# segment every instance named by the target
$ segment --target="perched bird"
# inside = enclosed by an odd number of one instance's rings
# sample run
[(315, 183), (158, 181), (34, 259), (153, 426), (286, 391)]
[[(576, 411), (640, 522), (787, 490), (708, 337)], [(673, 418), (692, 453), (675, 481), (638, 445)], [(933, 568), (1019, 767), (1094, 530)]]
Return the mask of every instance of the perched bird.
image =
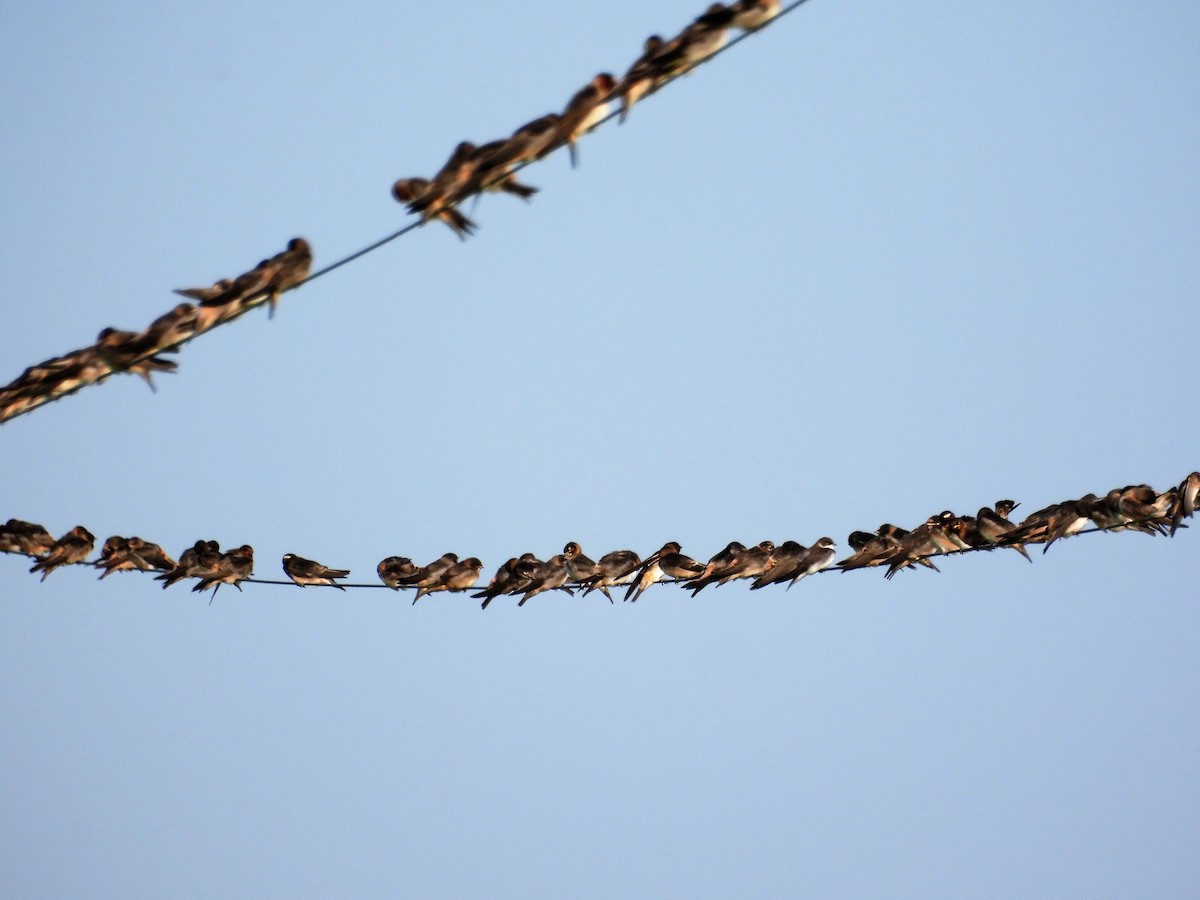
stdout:
[[(1019, 504), (1011, 500), (1003, 499), (995, 502), (994, 507), (983, 507), (977, 512), (976, 525), (979, 535), (987, 544), (996, 545), (1002, 544), (1007, 535), (1014, 531), (1017, 526), (1008, 519)], [(1016, 542), (1006, 544), (1021, 553), (1028, 561), (1033, 562), (1022, 543)]]
[(540, 159), (561, 145), (562, 141), (559, 137), (561, 117), (558, 113), (549, 113), (520, 126), (509, 139), (508, 154), (510, 163), (515, 165)]
[(323, 585), (332, 586), (340, 590), (346, 590), (343, 586), (336, 583), (335, 579), (344, 578), (350, 574), (350, 570), (344, 570), (331, 568), (314, 561), (300, 557), (291, 553), (285, 553), (282, 558), (282, 566), (283, 570), (293, 582), (302, 587), (313, 585)]
[(439, 591), (456, 591), (469, 589), (475, 585), (484, 564), (477, 558), (471, 557), (454, 564), (441, 573), (436, 582), (420, 586), (413, 601), (413, 606), (422, 596)]
[(1177, 490), (1176, 502), (1171, 519), (1170, 533), (1173, 537), (1175, 532), (1181, 525), (1183, 519), (1192, 517), (1197, 507), (1197, 498), (1200, 493), (1200, 471), (1190, 473), (1179, 486)]
[(193, 546), (184, 550), (181, 554), (177, 563), (167, 571), (159, 575), (155, 579), (163, 582), (163, 590), (186, 577), (200, 577), (214, 569), (220, 558), (219, 544), (215, 541), (197, 540)]
[(156, 543), (145, 541), (135, 536), (128, 539), (128, 546), (131, 553), (138, 564), (137, 568), (144, 571), (154, 570), (164, 572), (172, 570), (177, 563)]
[(577, 139), (590, 130), (608, 114), (607, 99), (617, 84), (611, 73), (600, 73), (574, 95), (568, 103), (556, 130), (556, 142), (567, 142), (572, 168), (576, 167), (578, 160), (576, 146)]
[(40, 580), (44, 581), (50, 573), (61, 566), (82, 563), (93, 550), (95, 537), (82, 526), (76, 526), (52, 544), (52, 548), (29, 569), (31, 573), (39, 571), (43, 573)]
[(177, 363), (162, 358), (154, 353), (156, 348), (153, 343), (145, 341), (142, 334), (105, 327), (98, 335), (96, 349), (104, 361), (115, 371), (129, 371), (141, 376), (154, 392), (156, 389), (151, 377), (153, 372), (174, 372), (178, 367)]
[(161, 351), (175, 349), (180, 342), (192, 336), (196, 330), (197, 309), (192, 303), (180, 303), (167, 313), (154, 320), (141, 334), (141, 342)]
[[(198, 583), (192, 588), (193, 592), (202, 592), (212, 586), (214, 594), (210, 598), (210, 605), (221, 584), (231, 584), (241, 591), (240, 583), (253, 575), (253, 548), (248, 545), (243, 545), (221, 555), (215, 566), (211, 567), (209, 573), (201, 577)], [(200, 560), (204, 562), (204, 553)]]
[(789, 583), (788, 589), (798, 581), (805, 577), (824, 570), (833, 565), (836, 554), (836, 542), (830, 537), (826, 536), (821, 538), (811, 547), (807, 550), (799, 562), (795, 573)]
[(450, 199), (462, 185), (470, 179), (478, 163), (475, 157), (477, 146), (470, 141), (462, 141), (456, 147), (447, 161), (436, 175), (424, 193), (409, 203), (408, 208), (413, 212), (422, 214), (422, 221), (427, 221), (436, 216), (451, 203)]
[(55, 538), (41, 525), (10, 518), (0, 531), (0, 548), (5, 552), (23, 554), (34, 558), (44, 556), (52, 550), (55, 544)]
[[(426, 197), (432, 183), (422, 178), (398, 179), (394, 184), (392, 191), (394, 198), (399, 202), (410, 206)], [(478, 228), (473, 221), (460, 211), (452, 207), (443, 207), (433, 215), (445, 224), (464, 242)]]
[(500, 595), (522, 593), (529, 587), (538, 569), (544, 563), (531, 553), (526, 553), (519, 557), (511, 558), (498, 570), (484, 590), (472, 595), (475, 599), (484, 599), (481, 608), (485, 609), (494, 598)]
[(567, 543), (564, 547), (563, 552), (566, 562), (569, 581), (578, 583), (597, 574), (597, 566), (595, 562), (584, 554), (579, 544), (573, 541)]
[(613, 599), (607, 588), (611, 586), (626, 585), (631, 583), (638, 568), (643, 564), (636, 552), (629, 550), (617, 550), (604, 555), (596, 564), (596, 572), (580, 581), (580, 585), (586, 585), (585, 596), (593, 590), (600, 589), (612, 604)]
[[(704, 575), (686, 585), (694, 597), (707, 585), (713, 583), (720, 585), (736, 578), (754, 577), (763, 573), (771, 566), (774, 544), (770, 541), (764, 541), (754, 547), (748, 548), (734, 541), (709, 562)], [(715, 563), (718, 557), (724, 559), (724, 563)]]
[(308, 276), (312, 266), (313, 258), (311, 247), (303, 237), (296, 237), (289, 240), (286, 248), (266, 263), (266, 282), (264, 287), (267, 293), (268, 317), (273, 318), (276, 306), (281, 294), (303, 282)]
[(956, 518), (951, 511), (947, 510), (928, 519), (901, 540), (899, 549), (885, 560), (889, 566), (885, 578), (889, 579), (902, 569), (911, 567), (920, 560), (932, 555), (937, 555), (959, 549), (957, 544), (950, 538), (948, 530)]
[(401, 584), (415, 586), (419, 592), (422, 588), (434, 586), (440, 583), (443, 576), (448, 569), (459, 561), (456, 553), (447, 553), (427, 565), (419, 568), (411, 575), (400, 579)]
[(625, 596), (625, 601), (636, 602), (648, 587), (666, 578), (685, 580), (697, 578), (705, 572), (706, 566), (681, 553), (681, 547), (678, 542), (670, 541), (644, 561), (638, 576), (630, 585)]
[(559, 553), (538, 567), (532, 577), (528, 586), (517, 605), (522, 607), (528, 599), (543, 592), (559, 588), (570, 590), (564, 587), (568, 577), (567, 561), (565, 555)]
[(662, 81), (666, 74), (666, 70), (659, 58), (676, 48), (663, 40), (658, 34), (648, 36), (644, 44), (643, 52), (633, 64), (613, 90), (613, 96), (621, 99), (620, 124), (624, 122), (634, 105)]
[(801, 562), (807, 548), (793, 540), (788, 540), (775, 549), (773, 556), (773, 565), (759, 574), (751, 586), (750, 590), (757, 590), (768, 585), (789, 580), (799, 571)]
[(483, 191), (508, 193), (528, 202), (538, 192), (538, 188), (518, 182), (513, 171), (515, 159), (524, 149), (518, 145), (514, 146), (513, 138), (492, 141), (477, 148), (475, 155), (475, 165), (471, 177), (458, 189), (458, 199)]
[(737, 0), (732, 6), (733, 17), (732, 26), (745, 30), (750, 30), (760, 27), (778, 15), (781, 10), (781, 0)]
[(678, 43), (670, 50), (657, 57), (665, 72), (672, 75), (684, 73), (722, 48), (726, 41), (728, 27), (733, 23), (734, 11), (723, 3), (712, 3), (705, 12), (685, 28), (678, 38)]
[(398, 591), (401, 585), (407, 583), (407, 579), (417, 574), (418, 568), (409, 558), (393, 556), (384, 559), (377, 565), (377, 574), (384, 585)]
[(855, 532), (850, 535), (848, 542), (855, 551), (851, 556), (841, 561), (839, 565), (843, 572), (858, 568), (882, 565), (886, 559), (898, 551), (901, 546), (901, 541), (909, 535), (909, 531), (886, 522), (879, 527), (874, 535), (863, 532)]
[(688, 585), (688, 589), (693, 589), (693, 597), (706, 585), (715, 581), (719, 577), (714, 573), (733, 564), (746, 549), (745, 545), (737, 541), (731, 541), (726, 547), (710, 558), (700, 575), (692, 579)]
[(107, 538), (102, 546), (100, 556), (92, 565), (103, 571), (98, 579), (102, 580), (114, 571), (124, 571), (140, 568), (129, 546), (129, 540), (123, 537), (114, 535)]

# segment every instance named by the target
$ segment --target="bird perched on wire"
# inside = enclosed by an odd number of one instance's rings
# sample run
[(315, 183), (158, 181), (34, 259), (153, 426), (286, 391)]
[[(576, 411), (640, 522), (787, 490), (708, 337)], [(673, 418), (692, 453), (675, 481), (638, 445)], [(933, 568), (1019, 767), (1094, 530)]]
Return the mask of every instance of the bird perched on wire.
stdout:
[(760, 27), (779, 15), (782, 5), (781, 0), (737, 0), (732, 6), (732, 25), (743, 30), (750, 30)]
[(344, 591), (345, 587), (336, 583), (335, 579), (344, 578), (350, 575), (350, 570), (335, 569), (290, 553), (285, 553), (282, 558), (282, 566), (283, 570), (293, 582), (302, 587), (314, 585), (328, 585)]
[(253, 548), (248, 545), (243, 545), (221, 555), (217, 561), (192, 589), (195, 592), (202, 592), (212, 586), (214, 594), (210, 598), (210, 603), (222, 584), (231, 584), (241, 590), (240, 583), (253, 575)]
[(56, 539), (41, 525), (10, 518), (0, 529), (0, 552), (21, 554), (36, 558), (48, 554), (54, 546)]
[(413, 602), (413, 606), (422, 597), (434, 592), (466, 590), (475, 585), (483, 566), (482, 562), (477, 558), (471, 557), (453, 564), (435, 577), (428, 580), (419, 587)]
[(576, 146), (576, 141), (599, 123), (608, 113), (608, 98), (616, 86), (616, 81), (610, 73), (599, 73), (570, 99), (557, 126), (555, 144), (567, 142), (572, 168), (577, 167), (578, 158)]
[(670, 541), (644, 561), (637, 578), (630, 583), (625, 595), (625, 601), (636, 602), (648, 587), (667, 577), (686, 581), (701, 576), (705, 571), (705, 565), (681, 553), (681, 546), (678, 542)]
[(61, 566), (82, 563), (93, 550), (95, 538), (84, 526), (75, 526), (52, 545), (51, 549), (30, 568), (30, 572), (42, 572), (41, 582), (45, 580), (50, 573)]
[[(424, 199), (430, 190), (431, 182), (423, 178), (402, 178), (395, 182), (392, 189), (393, 196), (399, 203), (411, 205)], [(450, 207), (442, 207), (433, 216), (445, 224), (463, 241), (477, 230), (477, 225), (468, 217), (456, 208)]]
[(385, 586), (398, 591), (401, 585), (418, 571), (418, 567), (409, 558), (393, 556), (384, 559), (377, 565), (377, 575)]
[(597, 561), (595, 573), (579, 581), (580, 585), (586, 587), (583, 596), (598, 588), (609, 599), (610, 603), (614, 602), (608, 586), (627, 585), (631, 583), (638, 568), (643, 564), (636, 552), (629, 550), (617, 550), (606, 554)]
[(154, 392), (156, 388), (151, 377), (153, 372), (173, 372), (177, 370), (178, 364), (154, 354), (157, 348), (153, 341), (147, 341), (142, 333), (105, 328), (99, 333), (95, 347), (103, 360), (116, 372), (129, 371), (142, 377)]

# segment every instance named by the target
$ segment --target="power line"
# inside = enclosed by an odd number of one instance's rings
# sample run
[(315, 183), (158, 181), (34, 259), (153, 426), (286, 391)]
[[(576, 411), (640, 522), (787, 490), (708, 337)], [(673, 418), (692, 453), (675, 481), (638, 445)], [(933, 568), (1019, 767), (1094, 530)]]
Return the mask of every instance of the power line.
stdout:
[[(239, 318), (247, 312), (262, 305), (266, 300), (265, 295), (257, 299), (248, 300), (234, 313), (222, 319), (203, 331), (191, 334), (168, 347), (160, 347), (134, 358), (121, 369), (112, 368), (68, 389), (49, 392), (31, 399), (29, 403), (11, 412), (0, 406), (0, 425), (64, 397), (69, 396), (88, 386), (102, 383), (112, 376), (131, 370), (133, 366), (158, 354), (179, 349), (198, 337)], [(650, 89), (645, 96), (656, 94), (667, 85), (705, 65), (752, 35), (762, 30), (803, 5), (808, 0), (796, 0), (782, 8), (778, 14), (760, 25), (741, 31), (713, 53), (682, 71), (672, 75)], [(281, 294), (296, 289), (352, 262), (427, 224), (426, 220), (418, 220), (310, 274), (303, 280), (285, 289)], [(589, 133), (620, 115), (620, 109), (613, 109), (589, 129)], [(529, 160), (516, 165), (511, 170), (514, 174), (532, 164), (536, 160)], [(560, 145), (546, 155), (548, 157), (562, 150)], [(1, 399), (6, 389), (0, 389)]]

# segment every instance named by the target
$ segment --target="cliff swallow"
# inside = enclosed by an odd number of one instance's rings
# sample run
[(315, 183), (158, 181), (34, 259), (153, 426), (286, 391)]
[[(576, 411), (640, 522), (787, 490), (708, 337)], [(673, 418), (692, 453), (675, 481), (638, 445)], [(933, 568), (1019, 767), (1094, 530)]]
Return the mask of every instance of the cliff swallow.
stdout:
[(1171, 517), (1170, 533), (1173, 537), (1175, 532), (1181, 525), (1183, 519), (1192, 517), (1197, 507), (1197, 498), (1200, 493), (1200, 471), (1196, 471), (1187, 476), (1177, 489), (1176, 501)]
[(1118, 515), (1123, 518), (1129, 527), (1149, 533), (1166, 534), (1171, 521), (1170, 502), (1174, 499), (1170, 494), (1160, 495), (1148, 484), (1126, 486), (1115, 492), (1115, 505)]
[(532, 580), (543, 563), (533, 553), (524, 553), (521, 557), (511, 558), (500, 568), (484, 590), (472, 595), (475, 599), (483, 599), (481, 609), (486, 609), (491, 600), (500, 595), (523, 593), (530, 585)]
[(671, 540), (644, 561), (638, 577), (630, 584), (624, 599), (631, 602), (636, 602), (649, 586), (666, 578), (685, 580), (697, 578), (706, 572), (706, 566), (681, 553), (681, 545)]
[(665, 72), (674, 75), (686, 72), (721, 49), (726, 41), (728, 27), (733, 23), (734, 11), (722, 3), (712, 3), (705, 12), (685, 28), (678, 38), (678, 44), (671, 50), (660, 55), (657, 59)]
[(143, 342), (143, 336), (138, 333), (105, 328), (98, 335), (96, 349), (105, 362), (115, 371), (129, 371), (142, 377), (154, 392), (156, 388), (152, 380), (152, 372), (174, 372), (178, 367), (177, 363), (152, 354), (153, 346), (146, 346)]
[[(732, 580), (762, 575), (773, 563), (774, 544), (770, 541), (764, 541), (753, 547), (732, 551), (732, 558), (726, 563), (714, 568), (710, 567), (706, 574), (686, 585), (694, 597), (711, 582), (720, 585)], [(729, 553), (732, 547), (741, 545), (734, 542), (722, 553)]]
[(643, 564), (636, 552), (629, 550), (617, 550), (604, 555), (596, 564), (596, 573), (580, 581), (580, 585), (586, 585), (585, 596), (593, 590), (600, 589), (612, 604), (613, 599), (607, 587), (630, 584), (637, 569)]
[(399, 590), (400, 586), (417, 573), (418, 568), (409, 558), (393, 556), (384, 559), (377, 565), (377, 575), (384, 585), (394, 590)]
[[(210, 603), (222, 584), (231, 584), (241, 591), (240, 583), (253, 575), (253, 548), (248, 545), (243, 545), (221, 555), (216, 565), (192, 587), (193, 592), (202, 592), (212, 586), (213, 592)], [(204, 554), (201, 554), (201, 561), (204, 561)]]
[(193, 546), (184, 550), (181, 554), (177, 563), (169, 570), (155, 577), (155, 579), (163, 582), (163, 590), (186, 577), (196, 577), (207, 572), (207, 568), (201, 569), (199, 563), (201, 555), (211, 553), (213, 566), (220, 556), (218, 542), (198, 540)]
[(137, 564), (137, 568), (144, 571), (155, 570), (165, 572), (172, 570), (177, 563), (158, 544), (143, 540), (136, 536), (128, 539), (127, 546)]
[(76, 526), (56, 541), (48, 552), (31, 567), (30, 573), (41, 571), (43, 582), (50, 573), (61, 566), (82, 563), (94, 548), (95, 537), (82, 526)]
[(559, 137), (560, 127), (562, 117), (557, 113), (548, 113), (519, 127), (510, 138), (509, 147), (510, 162), (515, 165), (530, 162), (543, 157), (561, 145), (562, 141)]
[(709, 559), (700, 575), (690, 580), (687, 588), (693, 589), (693, 597), (702, 588), (716, 579), (715, 573), (719, 570), (730, 566), (746, 548), (744, 544), (733, 540), (723, 549)]
[(565, 557), (569, 580), (573, 582), (578, 583), (597, 574), (597, 565), (593, 560), (585, 555), (577, 542), (571, 541), (564, 546), (563, 555)]
[(781, 10), (781, 0), (738, 0), (732, 6), (733, 14), (732, 25), (743, 30), (752, 30), (760, 27), (778, 15)]
[(196, 328), (197, 309), (192, 303), (180, 303), (167, 313), (154, 320), (141, 335), (142, 341), (159, 351), (174, 350), (179, 343), (194, 335)]
[(331, 568), (314, 561), (289, 553), (285, 553), (282, 558), (282, 566), (283, 570), (293, 582), (302, 587), (313, 585), (328, 585), (344, 591), (345, 587), (336, 583), (334, 579), (345, 578), (350, 574), (350, 570), (344, 570)]
[(984, 546), (1006, 545), (1022, 554), (1028, 561), (1033, 562), (1021, 543), (1005, 543), (1004, 539), (1018, 527), (1008, 519), (1011, 513), (1019, 504), (1011, 500), (997, 500), (993, 507), (981, 507), (975, 518), (976, 531)]
[(899, 541), (899, 549), (885, 560), (889, 567), (885, 577), (889, 579), (902, 569), (911, 567), (927, 557), (953, 551), (959, 547), (950, 537), (947, 530), (955, 519), (954, 514), (948, 510), (928, 519)]
[(750, 587), (751, 590), (757, 590), (768, 585), (788, 580), (796, 573), (807, 548), (793, 540), (788, 540), (779, 545), (773, 552), (771, 566), (758, 575)]
[(821, 538), (811, 547), (807, 550), (799, 561), (789, 584), (788, 589), (799, 580), (828, 568), (833, 564), (836, 554), (836, 542), (830, 537), (826, 536)]
[(302, 237), (295, 237), (288, 241), (286, 249), (273, 257), (269, 262), (265, 287), (269, 309), (268, 317), (273, 318), (277, 302), (281, 294), (305, 281), (310, 273), (313, 261), (312, 251), (308, 242)]
[[(267, 288), (270, 276), (270, 260), (263, 260), (256, 267), (232, 280), (223, 279), (214, 285), (210, 294), (201, 300), (194, 314), (194, 333), (203, 333), (218, 324), (239, 316), (251, 303), (260, 299)], [(187, 289), (175, 291), (189, 296)], [(223, 285), (227, 286), (221, 292), (216, 289)]]
[(464, 141), (458, 144), (447, 161), (435, 176), (428, 188), (422, 195), (409, 203), (408, 207), (412, 212), (421, 214), (423, 221), (428, 221), (450, 205), (450, 197), (471, 178), (477, 163), (475, 156), (477, 148), (472, 142)]
[[(398, 179), (393, 186), (392, 195), (398, 202), (409, 205), (423, 199), (429, 191), (432, 183), (422, 178)], [(451, 207), (445, 207), (438, 210), (433, 216), (445, 224), (464, 242), (477, 228), (476, 224), (458, 209)]]
[(114, 571), (126, 571), (140, 568), (139, 563), (130, 547), (129, 539), (115, 535), (108, 537), (102, 546), (100, 556), (91, 565), (103, 571), (98, 580), (102, 580)]
[(443, 591), (459, 591), (469, 589), (475, 585), (484, 564), (477, 558), (471, 557), (459, 562), (455, 563), (441, 573), (435, 583), (422, 585), (413, 600), (414, 605), (421, 597), (434, 592)]
[(563, 554), (558, 554), (538, 567), (517, 606), (523, 606), (526, 601), (532, 597), (546, 591), (564, 587), (568, 578), (567, 560)]
[[(5, 552), (19, 553), (36, 558), (46, 555), (54, 548), (55, 538), (41, 525), (10, 518), (3, 527)], [(12, 547), (16, 549), (6, 549)]]
[(524, 148), (514, 144), (514, 139), (510, 138), (491, 142), (478, 148), (475, 154), (475, 168), (470, 178), (459, 190), (457, 196), (459, 200), (480, 191), (502, 192), (511, 194), (528, 202), (538, 192), (538, 188), (518, 182), (513, 171), (514, 160), (524, 152)]
[(609, 113), (607, 100), (617, 83), (610, 73), (600, 73), (570, 99), (563, 113), (557, 128), (555, 140), (559, 143), (563, 141), (567, 142), (572, 168), (577, 167), (578, 159), (576, 145), (576, 140), (597, 125)]
[(429, 564), (420, 568), (412, 575), (400, 579), (401, 584), (417, 587), (419, 599), (421, 589), (439, 584), (447, 570), (459, 561), (457, 554), (450, 552), (443, 555)]
[(847, 541), (855, 552), (838, 564), (843, 571), (866, 567), (882, 565), (885, 560), (900, 549), (901, 541), (909, 535), (908, 530), (886, 523), (879, 527), (874, 535), (864, 532), (853, 532)]
[(621, 99), (620, 123), (624, 123), (633, 106), (665, 77), (665, 71), (658, 58), (674, 49), (658, 35), (651, 35), (645, 41), (642, 53), (613, 90), (613, 96)]

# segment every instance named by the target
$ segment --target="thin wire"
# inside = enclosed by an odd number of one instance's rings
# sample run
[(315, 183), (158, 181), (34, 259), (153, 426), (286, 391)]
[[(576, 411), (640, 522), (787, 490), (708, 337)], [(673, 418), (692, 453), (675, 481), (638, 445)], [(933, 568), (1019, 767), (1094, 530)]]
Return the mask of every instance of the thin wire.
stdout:
[[(7, 415), (0, 409), (0, 425), (93, 385), (102, 383), (112, 376), (127, 371), (138, 363), (164, 352), (173, 352), (200, 336), (237, 319), (247, 312), (262, 305), (266, 300), (265, 295), (261, 300), (247, 303), (235, 314), (223, 319), (204, 331), (190, 335), (174, 344), (170, 349), (158, 348), (134, 359), (123, 369), (111, 369), (93, 379), (68, 389), (41, 395), (17, 411)], [(772, 24), (804, 4), (808, 0), (796, 0), (783, 8), (777, 15), (756, 27), (742, 31), (709, 56), (697, 62), (685, 71), (674, 74), (647, 92), (647, 97), (657, 93), (665, 86), (707, 64), (742, 41)], [(350, 263), (427, 224), (426, 220), (418, 220), (310, 274), (307, 278), (287, 288), (283, 293), (296, 289)], [(590, 129), (589, 133), (619, 115), (620, 109), (613, 109)], [(528, 160), (511, 168), (514, 174), (532, 164), (536, 160)], [(543, 159), (562, 150), (561, 145), (546, 155)]]

